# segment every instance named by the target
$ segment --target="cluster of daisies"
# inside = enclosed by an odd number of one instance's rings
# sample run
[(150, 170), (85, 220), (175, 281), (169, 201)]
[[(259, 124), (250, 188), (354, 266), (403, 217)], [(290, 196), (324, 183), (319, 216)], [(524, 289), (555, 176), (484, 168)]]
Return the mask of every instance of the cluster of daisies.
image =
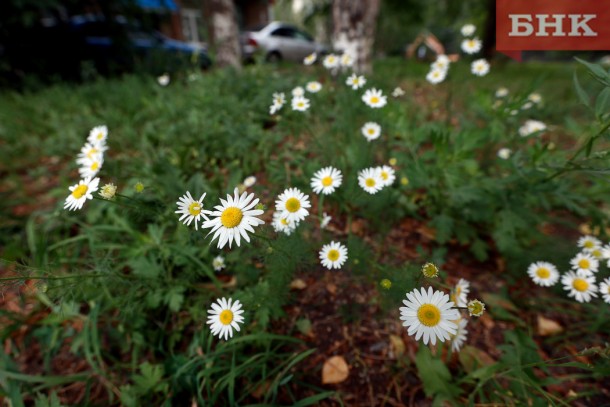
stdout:
[(601, 241), (594, 236), (586, 235), (577, 240), (580, 251), (570, 262), (570, 270), (560, 276), (558, 269), (554, 264), (544, 261), (535, 262), (528, 267), (527, 273), (537, 285), (545, 287), (554, 286), (561, 278), (561, 283), (568, 296), (581, 303), (589, 302), (600, 293), (606, 303), (610, 303), (610, 277), (604, 279), (598, 286), (596, 277), (600, 269), (600, 263), (606, 261), (606, 266), (610, 268), (610, 244), (603, 245)]
[[(464, 38), (460, 45), (463, 52), (469, 55), (473, 55), (479, 53), (482, 48), (482, 43), (480, 39), (475, 36), (476, 28), (473, 24), (466, 24), (460, 29), (461, 33)], [(436, 60), (431, 65), (430, 70), (426, 76), (426, 80), (434, 85), (444, 81), (449, 71), (451, 60), (447, 55), (438, 55)], [(475, 59), (471, 64), (471, 73), (477, 76), (484, 76), (488, 74), (490, 70), (490, 64), (485, 58)]]
[[(104, 124), (93, 128), (90, 132), (85, 143), (77, 157), (76, 162), (79, 166), (79, 173), (82, 179), (76, 184), (68, 188), (70, 192), (64, 203), (64, 209), (71, 210), (80, 210), (83, 206), (86, 200), (93, 200), (93, 193), (98, 191), (100, 179), (96, 176), (102, 167), (104, 160), (104, 153), (108, 149), (107, 145), (108, 129)], [(106, 184), (101, 188), (100, 197), (107, 199), (112, 199), (116, 192), (116, 187), (112, 184)]]
[[(525, 100), (507, 100), (509, 96), (509, 90), (504, 87), (500, 87), (495, 92), (495, 100), (493, 106), (495, 110), (506, 104), (505, 111), (506, 113), (512, 116), (516, 116), (520, 110), (527, 110), (535, 106), (541, 106), (543, 99), (539, 93), (530, 93)], [(527, 137), (545, 131), (547, 128), (546, 124), (537, 120), (528, 119), (518, 128), (518, 134), (522, 137)], [(497, 156), (502, 159), (508, 159), (512, 154), (512, 149), (504, 147), (498, 150)]]
[[(429, 343), (435, 345), (437, 341), (442, 342), (449, 341), (453, 352), (458, 352), (468, 337), (466, 328), (468, 321), (462, 311), (467, 311), (470, 316), (480, 317), (484, 312), (485, 304), (478, 300), (468, 300), (470, 285), (468, 281), (461, 278), (448, 295), (431, 287), (427, 289), (421, 287), (406, 294), (407, 299), (403, 301), (404, 307), (400, 308), (400, 317), (409, 335), (414, 336), (416, 341), (422, 339), (425, 346)], [(438, 269), (433, 263), (426, 263), (422, 268), (422, 274), (427, 278), (433, 278), (438, 277)]]
[[(311, 100), (307, 97), (307, 93), (315, 94), (321, 91), (323, 87), (321, 83), (317, 81), (311, 81), (302, 86), (298, 86), (291, 90), (292, 98), (290, 104), (293, 111), (304, 112), (308, 110), (311, 106)], [(326, 55), (323, 61), (323, 66), (330, 70), (334, 74), (340, 70), (345, 70), (353, 67), (353, 59), (347, 52), (340, 56), (333, 54)], [(366, 90), (362, 97), (363, 102), (372, 108), (381, 108), (387, 104), (387, 98), (380, 89), (372, 88)], [(276, 115), (287, 102), (286, 95), (284, 92), (277, 92), (272, 94), (272, 103), (269, 108), (270, 115)], [(352, 73), (346, 80), (346, 85), (350, 86), (353, 90), (357, 90), (363, 87), (366, 82), (366, 77)], [(304, 59), (304, 65), (313, 65), (317, 60), (317, 54), (313, 53)], [(392, 94), (398, 97), (404, 95), (404, 91), (397, 87)]]

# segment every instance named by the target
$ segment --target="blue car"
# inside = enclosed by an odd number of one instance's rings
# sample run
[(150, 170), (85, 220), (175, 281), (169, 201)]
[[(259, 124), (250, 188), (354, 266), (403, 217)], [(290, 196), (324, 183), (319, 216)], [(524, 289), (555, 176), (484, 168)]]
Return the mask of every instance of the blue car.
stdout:
[(155, 30), (147, 30), (135, 23), (129, 22), (121, 17), (117, 17), (111, 22), (98, 15), (75, 16), (70, 19), (69, 29), (72, 35), (72, 42), (76, 41), (77, 52), (81, 54), (81, 59), (94, 64), (97, 71), (101, 73), (106, 73), (126, 71), (143, 70), (158, 74), (165, 72), (171, 72), (185, 68), (196, 66), (203, 69), (209, 68), (212, 62), (207, 53), (207, 49), (169, 38)]

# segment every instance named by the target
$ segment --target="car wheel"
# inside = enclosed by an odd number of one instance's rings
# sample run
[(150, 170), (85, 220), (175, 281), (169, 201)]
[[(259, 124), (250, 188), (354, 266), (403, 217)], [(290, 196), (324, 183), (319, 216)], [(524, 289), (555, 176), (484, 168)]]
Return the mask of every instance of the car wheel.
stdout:
[(282, 58), (281, 54), (277, 51), (273, 51), (269, 53), (268, 53), (266, 57), (266, 61), (270, 63), (277, 63), (281, 61), (283, 59)]

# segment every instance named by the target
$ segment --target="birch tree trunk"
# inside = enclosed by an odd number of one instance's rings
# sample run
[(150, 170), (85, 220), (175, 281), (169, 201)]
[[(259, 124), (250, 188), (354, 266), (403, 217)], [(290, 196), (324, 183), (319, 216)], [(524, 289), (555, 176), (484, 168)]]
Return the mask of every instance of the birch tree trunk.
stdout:
[(241, 55), (238, 26), (237, 26), (235, 6), (233, 0), (204, 0), (204, 8), (206, 12), (211, 42), (215, 51), (215, 64), (220, 67), (232, 66), (236, 68), (241, 68)]
[(372, 49), (373, 45), (377, 19), (379, 12), (380, 4), (380, 0), (333, 0), (332, 8), (333, 22), (333, 44), (334, 48), (349, 53), (354, 59), (354, 71), (362, 73), (372, 73)]

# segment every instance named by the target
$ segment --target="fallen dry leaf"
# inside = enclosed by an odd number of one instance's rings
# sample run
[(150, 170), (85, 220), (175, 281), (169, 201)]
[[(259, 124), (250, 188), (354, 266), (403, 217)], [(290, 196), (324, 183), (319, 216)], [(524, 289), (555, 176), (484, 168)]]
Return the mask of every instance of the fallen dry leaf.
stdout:
[(405, 345), (401, 337), (400, 337), (396, 335), (390, 335), (390, 341), (392, 348), (393, 351), (396, 357), (402, 356), (404, 354), (405, 350)]
[(342, 356), (333, 356), (325, 361), (322, 370), (322, 384), (333, 384), (340, 383), (344, 381), (348, 378), (349, 374), (349, 368), (345, 360)]
[(302, 290), (307, 287), (307, 285), (304, 280), (300, 279), (294, 279), (290, 284), (290, 288), (293, 289)]
[(327, 291), (332, 294), (334, 295), (335, 294), (337, 290), (337, 286), (336, 285), (332, 283), (328, 283), (326, 286)]
[(482, 350), (472, 346), (466, 345), (461, 350), (459, 354), (459, 360), (461, 364), (466, 372), (471, 372), (478, 368), (485, 366), (491, 365), (495, 362), (493, 358), (488, 354)]
[(538, 334), (542, 336), (550, 336), (562, 332), (564, 329), (559, 323), (553, 320), (545, 318), (540, 315), (537, 316), (538, 330)]

